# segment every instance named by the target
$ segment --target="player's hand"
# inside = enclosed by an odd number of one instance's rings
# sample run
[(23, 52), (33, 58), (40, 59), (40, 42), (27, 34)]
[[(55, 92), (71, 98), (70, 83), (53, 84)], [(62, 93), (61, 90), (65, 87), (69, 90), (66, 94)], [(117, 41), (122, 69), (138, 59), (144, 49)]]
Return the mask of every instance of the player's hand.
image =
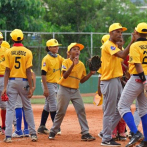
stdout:
[(49, 92), (48, 88), (46, 89), (44, 89), (43, 95), (47, 98), (49, 96)]
[(147, 83), (145, 83), (144, 86), (144, 93), (147, 98)]
[(32, 93), (34, 93), (35, 89), (35, 87), (32, 87)]
[(92, 75), (96, 73), (96, 71), (90, 71), (91, 76)]
[(7, 90), (5, 89), (4, 88), (1, 94), (1, 96), (4, 95), (4, 92), (5, 94)]
[(29, 88), (28, 98), (31, 98), (33, 94), (32, 88)]
[(79, 60), (79, 56), (77, 56), (73, 59), (73, 63), (74, 65), (78, 64)]
[(135, 42), (138, 38), (138, 36), (136, 34), (136, 30), (134, 30), (134, 33), (133, 31), (131, 41), (132, 43)]

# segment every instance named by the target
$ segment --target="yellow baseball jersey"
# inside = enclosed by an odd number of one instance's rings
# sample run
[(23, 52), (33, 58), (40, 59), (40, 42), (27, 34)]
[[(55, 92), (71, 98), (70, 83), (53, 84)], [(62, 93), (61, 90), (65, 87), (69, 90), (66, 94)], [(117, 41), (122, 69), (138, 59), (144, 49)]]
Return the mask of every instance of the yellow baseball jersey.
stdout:
[(121, 77), (123, 74), (121, 63), (122, 59), (118, 57), (117, 58), (114, 54), (120, 51), (120, 50), (117, 46), (117, 45), (110, 41), (107, 41), (103, 46), (101, 53), (102, 57), (101, 55), (101, 62), (102, 60), (100, 72), (102, 76), (101, 75), (101, 80), (107, 80), (118, 77)]
[(11, 77), (16, 78), (27, 78), (26, 73), (26, 69), (30, 67), (32, 67), (32, 53), (29, 49), (25, 48), (22, 44), (18, 43), (15, 43), (13, 47), (7, 50), (5, 56), (5, 61), (1, 63), (4, 65), (4, 66), (10, 68), (10, 76), (8, 77), (13, 78)]
[(7, 49), (3, 47), (1, 47), (0, 50), (0, 75), (4, 75), (5, 71), (5, 67), (6, 66), (2, 65), (2, 63), (5, 59), (5, 53)]
[(43, 58), (42, 63), (41, 71), (42, 70), (43, 70), (47, 72), (46, 75), (46, 81), (52, 83), (57, 83), (59, 81), (61, 74), (61, 69), (62, 63), (64, 59), (65, 58), (63, 58), (59, 55), (58, 54), (56, 58), (55, 58), (51, 56), (48, 54)]
[(63, 77), (63, 71), (67, 71), (71, 66), (73, 63), (70, 58), (67, 59), (65, 59), (62, 64), (62, 69), (61, 78), (58, 82), (58, 84), (59, 84), (66, 87), (71, 88), (77, 89), (79, 88), (79, 84), (81, 79), (86, 76), (86, 70), (84, 65), (80, 60), (79, 63), (74, 66), (69, 76), (65, 79)]
[(129, 73), (132, 74), (138, 74), (135, 67), (134, 63), (141, 63), (142, 65), (143, 70), (146, 76), (147, 74), (147, 41), (138, 41), (134, 43), (133, 43), (130, 48), (129, 57)]

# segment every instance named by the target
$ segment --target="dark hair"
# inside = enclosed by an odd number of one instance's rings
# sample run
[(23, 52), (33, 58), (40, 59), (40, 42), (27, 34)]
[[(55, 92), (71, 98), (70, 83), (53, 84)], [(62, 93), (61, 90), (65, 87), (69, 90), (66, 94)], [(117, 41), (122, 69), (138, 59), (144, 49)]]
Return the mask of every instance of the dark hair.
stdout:
[(23, 40), (19, 41), (16, 41), (12, 40), (16, 43), (21, 43), (22, 41)]
[(49, 50), (47, 46), (46, 46), (45, 50), (48, 52), (49, 52)]
[(145, 38), (147, 37), (147, 34), (141, 33), (139, 33), (140, 37)]

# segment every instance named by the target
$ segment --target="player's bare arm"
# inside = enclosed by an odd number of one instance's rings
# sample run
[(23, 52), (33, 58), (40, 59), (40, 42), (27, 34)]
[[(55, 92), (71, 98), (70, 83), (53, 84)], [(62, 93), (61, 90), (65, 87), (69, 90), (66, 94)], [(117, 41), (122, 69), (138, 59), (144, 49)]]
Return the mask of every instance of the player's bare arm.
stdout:
[(32, 89), (32, 80), (31, 67), (30, 67), (26, 69), (26, 75), (28, 80), (29, 86), (30, 87), (29, 90), (28, 98), (31, 98), (33, 94)]
[(49, 91), (47, 85), (46, 79), (46, 75), (42, 75), (42, 81), (44, 88), (43, 96), (44, 95), (46, 97), (50, 96), (49, 95)]
[(96, 71), (90, 71), (90, 73), (85, 76), (85, 77), (80, 80), (80, 83), (83, 83), (88, 80), (91, 76), (92, 75), (96, 73)]
[(7, 68), (7, 66), (5, 70), (4, 83), (4, 88), (1, 95), (2, 95), (7, 91), (7, 87), (10, 73), (10, 68)]
[(117, 52), (117, 53), (114, 55), (123, 59), (125, 59), (129, 53), (130, 47), (132, 44), (133, 43), (136, 41), (136, 36), (133, 32), (132, 35), (132, 37), (130, 43), (129, 44), (125, 49), (125, 50)]
[(101, 89), (100, 90), (100, 85), (101, 77), (98, 77), (98, 92), (99, 96), (102, 96)]
[(36, 76), (34, 72), (32, 72), (32, 82), (33, 84), (32, 91), (33, 93), (36, 88)]
[(70, 74), (74, 66), (74, 65), (78, 64), (79, 60), (79, 57), (75, 57), (72, 61), (73, 61), (73, 63), (67, 71), (63, 71), (63, 78), (66, 79)]

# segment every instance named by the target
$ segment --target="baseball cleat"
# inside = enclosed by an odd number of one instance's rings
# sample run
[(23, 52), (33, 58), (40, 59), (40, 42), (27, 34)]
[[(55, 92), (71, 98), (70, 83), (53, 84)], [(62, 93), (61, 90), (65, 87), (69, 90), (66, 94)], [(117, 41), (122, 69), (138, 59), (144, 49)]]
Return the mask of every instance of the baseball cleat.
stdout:
[(23, 132), (23, 136), (25, 137), (29, 137), (30, 135), (28, 128), (27, 130), (26, 128)]
[(9, 143), (11, 143), (12, 142), (11, 137), (7, 137), (6, 135), (6, 139), (5, 137), (4, 142)]
[(98, 137), (102, 139), (103, 138), (103, 134), (100, 132), (98, 135)]
[(91, 141), (95, 140), (95, 137), (91, 136), (88, 132), (87, 134), (82, 135), (81, 140), (84, 141)]
[(47, 137), (51, 140), (54, 140), (56, 134), (52, 132), (50, 132), (49, 135), (49, 137)]
[(132, 133), (132, 139), (131, 137), (130, 142), (125, 146), (127, 147), (131, 147), (137, 143), (138, 142), (143, 140), (144, 138), (145, 137), (141, 134), (143, 133), (140, 133), (138, 130), (136, 134)]
[(49, 134), (50, 133), (48, 129), (44, 126), (40, 126), (37, 131), (38, 134)]
[(23, 133), (21, 129), (20, 131), (16, 131), (12, 134), (12, 138), (22, 138), (23, 137)]
[(38, 141), (36, 140), (38, 139), (36, 134), (31, 134), (31, 140), (34, 142)]
[(116, 147), (114, 146), (118, 147), (122, 145), (116, 142), (112, 139), (110, 141), (102, 142), (101, 145), (104, 146), (109, 146)]

